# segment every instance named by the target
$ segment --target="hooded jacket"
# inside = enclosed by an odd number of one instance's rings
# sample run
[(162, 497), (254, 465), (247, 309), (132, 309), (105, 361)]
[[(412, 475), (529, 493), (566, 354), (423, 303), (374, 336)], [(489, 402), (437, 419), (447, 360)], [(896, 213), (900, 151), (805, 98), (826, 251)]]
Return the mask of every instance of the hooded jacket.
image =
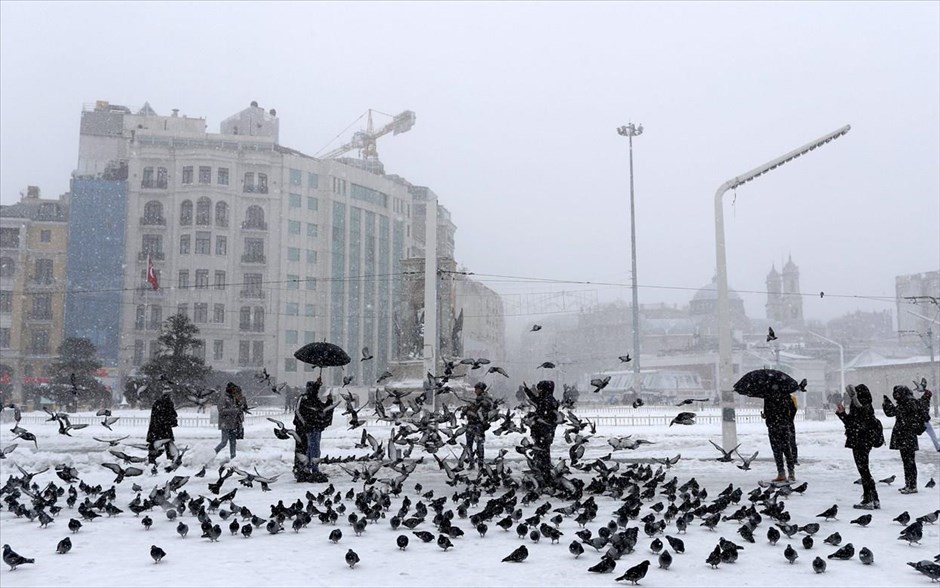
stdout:
[(882, 424), (876, 417), (873, 408), (871, 394), (866, 385), (862, 384), (850, 389), (851, 402), (847, 412), (836, 413), (844, 425), (846, 438), (845, 447), (850, 448), (869, 449), (873, 447), (883, 445), (884, 439)]
[(323, 402), (319, 398), (320, 383), (315, 382), (307, 382), (306, 391), (299, 401), (294, 420), (294, 425), (298, 432), (323, 431), (332, 424), (333, 414), (333, 401), (331, 393)]
[(919, 399), (914, 399), (912, 391), (906, 386), (900, 385), (894, 387), (893, 394), (896, 404), (892, 403), (888, 397), (884, 396), (883, 407), (886, 416), (896, 418), (890, 441), (890, 449), (897, 450), (910, 450), (917, 451), (919, 447), (917, 438), (924, 429), (924, 423), (929, 412), (929, 400), (932, 394), (927, 392)]

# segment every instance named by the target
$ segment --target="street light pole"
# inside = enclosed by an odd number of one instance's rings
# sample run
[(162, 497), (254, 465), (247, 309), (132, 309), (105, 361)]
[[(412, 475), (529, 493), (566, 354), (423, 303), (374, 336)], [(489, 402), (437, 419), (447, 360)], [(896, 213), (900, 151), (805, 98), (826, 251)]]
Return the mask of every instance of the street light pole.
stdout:
[(840, 393), (845, 392), (845, 386), (844, 349), (842, 345), (835, 341), (827, 338), (815, 332), (808, 332), (812, 335), (822, 340), (835, 345), (839, 348), (840, 368)]
[(737, 445), (735, 405), (735, 400), (732, 381), (733, 375), (729, 298), (723, 220), (723, 207), (722, 198), (725, 193), (823, 145), (849, 132), (851, 126), (847, 125), (835, 131), (723, 183), (716, 191), (715, 198), (716, 253), (717, 263), (719, 342), (719, 386), (722, 411), (723, 448), (728, 452)]
[(643, 124), (635, 125), (631, 122), (617, 129), (619, 136), (628, 136), (629, 146), (630, 201), (631, 220), (632, 294), (633, 349), (633, 384), (635, 392), (639, 394), (641, 385), (640, 374), (640, 363), (641, 359), (638, 297), (637, 276), (636, 251), (635, 208), (633, 170), (633, 159), (632, 140), (634, 136), (640, 136), (643, 132)]

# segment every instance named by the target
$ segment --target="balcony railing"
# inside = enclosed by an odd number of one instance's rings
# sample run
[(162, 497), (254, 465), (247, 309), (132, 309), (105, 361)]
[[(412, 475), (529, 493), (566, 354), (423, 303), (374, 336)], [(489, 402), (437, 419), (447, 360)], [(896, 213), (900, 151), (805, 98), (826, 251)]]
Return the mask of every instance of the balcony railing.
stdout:
[(165, 260), (165, 253), (162, 251), (140, 251), (138, 255), (138, 261), (146, 261), (149, 255), (154, 261), (161, 261)]
[(160, 181), (156, 181), (152, 180), (148, 181), (146, 180), (142, 180), (141, 185), (141, 189), (167, 189), (168, 185), (167, 180)]
[(265, 294), (262, 290), (252, 289), (242, 289), (240, 292), (240, 296), (243, 298), (258, 299), (265, 299)]
[(258, 230), (267, 231), (268, 227), (267, 223), (263, 221), (243, 221), (241, 226), (243, 230)]
[(265, 263), (266, 259), (265, 254), (258, 254), (246, 253), (241, 256), (242, 263)]
[(140, 224), (143, 226), (166, 226), (166, 217), (151, 217), (145, 216), (140, 218)]

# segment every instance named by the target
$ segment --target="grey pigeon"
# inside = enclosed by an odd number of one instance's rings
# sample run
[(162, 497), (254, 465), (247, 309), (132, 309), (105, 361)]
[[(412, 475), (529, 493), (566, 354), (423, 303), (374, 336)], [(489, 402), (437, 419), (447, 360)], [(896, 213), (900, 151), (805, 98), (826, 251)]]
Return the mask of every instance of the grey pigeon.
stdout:
[(838, 532), (834, 532), (824, 540), (824, 543), (834, 546), (838, 546), (841, 544), (842, 538)]
[(872, 520), (872, 514), (865, 514), (851, 521), (850, 520), (850, 524), (857, 524), (865, 528)]
[(866, 547), (862, 547), (859, 551), (859, 559), (862, 563), (866, 565), (870, 565), (873, 563), (874, 559), (872, 551)]
[(583, 546), (577, 541), (572, 541), (569, 547), (569, 552), (577, 558), (584, 552)]
[(673, 424), (688, 425), (693, 425), (695, 421), (696, 414), (691, 412), (680, 412), (669, 424), (670, 428)]
[(923, 524), (919, 521), (915, 521), (903, 530), (898, 538), (900, 540), (906, 540), (911, 546), (915, 543), (919, 543), (923, 536)]
[(64, 554), (68, 553), (71, 549), (72, 545), (71, 541), (69, 537), (66, 537), (57, 543), (56, 552), (59, 554)]
[(835, 519), (838, 513), (838, 506), (834, 504), (833, 506), (828, 509), (817, 515), (817, 517), (823, 517), (827, 521), (830, 519)]
[(355, 567), (360, 561), (359, 555), (350, 548), (345, 555), (345, 562), (351, 569)]
[(812, 562), (812, 567), (815, 573), (819, 574), (825, 572), (827, 566), (826, 561), (821, 558), (817, 555)]
[(928, 560), (921, 560), (917, 562), (907, 562), (907, 564), (919, 572), (931, 579), (931, 582), (937, 581), (940, 577), (940, 564), (935, 563)]
[(155, 563), (159, 563), (166, 556), (166, 552), (161, 548), (155, 545), (152, 545), (150, 551), (150, 555), (154, 562)]
[(187, 535), (189, 529), (187, 524), (181, 521), (180, 521), (176, 529), (177, 533), (184, 539)]
[(846, 560), (850, 559), (854, 556), (855, 552), (854, 547), (852, 543), (847, 543), (847, 544), (828, 556), (828, 559), (833, 559)]
[(528, 550), (525, 545), (521, 545), (506, 557), (502, 559), (502, 562), (509, 562), (520, 563), (524, 561), (528, 556)]
[(409, 543), (409, 538), (405, 535), (399, 535), (396, 540), (397, 547), (401, 550), (405, 550)]
[(639, 581), (644, 578), (649, 568), (650, 564), (650, 560), (644, 560), (644, 561), (630, 568), (621, 576), (615, 579), (618, 581), (629, 580), (633, 585), (637, 585)]
[(660, 568), (666, 570), (671, 566), (673, 559), (669, 551), (670, 550), (665, 550), (658, 556), (658, 563)]
[(790, 564), (793, 564), (794, 562), (799, 556), (795, 549), (792, 548), (792, 545), (788, 544), (784, 552), (784, 556)]

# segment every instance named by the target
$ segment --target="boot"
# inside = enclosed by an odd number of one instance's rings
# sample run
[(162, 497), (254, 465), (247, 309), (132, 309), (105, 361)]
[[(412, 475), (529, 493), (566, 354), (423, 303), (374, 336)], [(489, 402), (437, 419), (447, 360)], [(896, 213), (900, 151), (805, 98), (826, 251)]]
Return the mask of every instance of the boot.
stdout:
[(795, 473), (794, 469), (790, 468), (788, 474), (788, 479), (791, 483), (796, 481)]
[(775, 479), (771, 480), (771, 482), (778, 483), (786, 482), (788, 480), (783, 472), (779, 472), (777, 477)]

